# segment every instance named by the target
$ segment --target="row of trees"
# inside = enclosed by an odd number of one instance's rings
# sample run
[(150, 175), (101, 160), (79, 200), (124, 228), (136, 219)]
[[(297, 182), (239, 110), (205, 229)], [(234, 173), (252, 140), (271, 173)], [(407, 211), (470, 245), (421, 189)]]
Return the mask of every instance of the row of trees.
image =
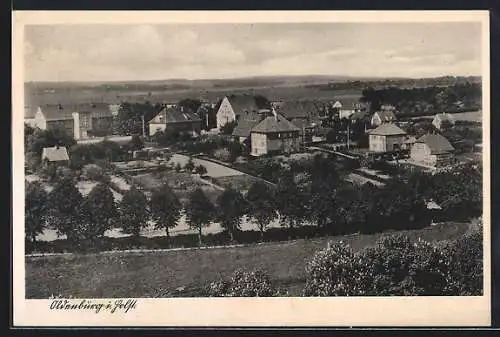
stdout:
[[(445, 87), (436, 86), (404, 89), (397, 87), (390, 87), (382, 89), (367, 88), (362, 91), (361, 101), (369, 103), (373, 112), (379, 110), (382, 104), (389, 104), (395, 106), (398, 111), (402, 113), (415, 113), (454, 110), (460, 107), (464, 108), (476, 107), (481, 104), (481, 84), (468, 82)], [(462, 102), (458, 106), (456, 102)]]
[[(384, 189), (368, 184), (358, 186), (344, 182), (332, 161), (318, 156), (311, 162), (309, 167), (302, 172), (294, 174), (292, 170), (285, 170), (275, 187), (259, 181), (251, 185), (245, 196), (232, 188), (227, 188), (213, 205), (201, 189), (193, 190), (184, 206), (180, 204), (174, 192), (166, 185), (152, 191), (149, 202), (142, 192), (134, 188), (126, 192), (120, 204), (115, 206), (111, 191), (106, 184), (98, 184), (88, 196), (83, 198), (70, 179), (63, 179), (57, 183), (53, 191), (45, 197), (40, 185), (27, 185), (26, 197), (27, 227), (27, 236), (34, 239), (45, 222), (29, 219), (43, 219), (53, 223), (56, 229), (71, 240), (75, 240), (74, 233), (88, 239), (101, 236), (111, 227), (122, 227), (124, 231), (138, 237), (142, 228), (151, 219), (169, 235), (169, 228), (175, 227), (183, 209), (190, 227), (197, 229), (201, 244), (202, 228), (216, 220), (228, 232), (229, 240), (233, 241), (240, 228), (240, 221), (245, 214), (255, 220), (261, 233), (261, 240), (270, 222), (279, 215), (282, 225), (291, 229), (310, 223), (316, 226), (319, 234), (341, 234), (357, 232), (370, 233), (390, 229), (404, 229), (427, 226), (434, 211), (427, 210), (427, 202), (433, 200), (442, 206), (441, 216), (455, 219), (459, 217), (466, 218), (480, 215), (482, 211), (482, 180), (481, 167), (476, 164), (469, 164), (450, 172), (444, 172), (433, 175), (422, 173), (404, 174), (388, 182)], [(45, 216), (39, 216), (44, 204), (50, 205)]]

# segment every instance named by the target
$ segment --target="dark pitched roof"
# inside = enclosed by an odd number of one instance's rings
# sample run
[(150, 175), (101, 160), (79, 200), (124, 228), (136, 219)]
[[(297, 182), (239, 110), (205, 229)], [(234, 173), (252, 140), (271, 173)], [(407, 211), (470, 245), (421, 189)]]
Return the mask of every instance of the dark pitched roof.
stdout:
[(397, 126), (391, 123), (384, 123), (375, 129), (368, 132), (369, 134), (374, 135), (380, 135), (384, 136), (395, 135), (406, 135), (406, 132)]
[(284, 132), (295, 131), (300, 131), (300, 129), (294, 125), (281, 115), (276, 113), (275, 115), (265, 117), (265, 118), (252, 128), (251, 132), (266, 133)]
[(359, 111), (355, 111), (350, 117), (350, 119), (364, 119), (368, 117), (368, 112), (363, 110), (357, 110)]
[(431, 150), (431, 154), (441, 154), (450, 152), (454, 150), (453, 146), (450, 143), (446, 138), (441, 135), (437, 134), (426, 134), (419, 138), (416, 142), (419, 143), (424, 143), (428, 145)]
[(259, 110), (259, 108), (254, 97), (249, 95), (237, 95), (233, 96), (227, 96), (228, 100), (232, 107), (235, 114), (236, 115), (241, 115), (245, 113), (245, 111), (250, 112)]
[(199, 116), (186, 109), (182, 110), (181, 107), (163, 107), (160, 111), (149, 123), (157, 124), (170, 123), (185, 122), (189, 121), (196, 122), (202, 122)]
[(232, 135), (238, 137), (248, 137), (250, 134), (253, 127), (258, 123), (259, 123), (259, 120), (255, 119), (241, 119), (243, 120), (239, 120), (236, 126), (233, 131)]
[(63, 161), (68, 161), (69, 159), (68, 153), (66, 148), (64, 147), (59, 147), (55, 147), (43, 148), (42, 155), (42, 159), (46, 159), (50, 162)]
[(280, 113), (288, 119), (290, 120), (296, 118), (313, 118), (318, 116), (320, 108), (319, 103), (310, 101), (285, 101), (280, 108)]
[(50, 104), (46, 105), (40, 106), (40, 108), (46, 120), (52, 121), (57, 120), (66, 120), (73, 119), (72, 113), (75, 112), (70, 106), (64, 106), (56, 104)]

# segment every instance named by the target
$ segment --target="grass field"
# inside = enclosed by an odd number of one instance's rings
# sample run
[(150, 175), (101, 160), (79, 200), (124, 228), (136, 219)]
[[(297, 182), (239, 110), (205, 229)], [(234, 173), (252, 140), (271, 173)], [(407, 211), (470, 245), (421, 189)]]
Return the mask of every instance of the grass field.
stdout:
[[(199, 296), (204, 286), (210, 282), (221, 277), (228, 277), (237, 268), (251, 269), (260, 268), (266, 270), (277, 284), (287, 289), (291, 296), (301, 294), (305, 278), (304, 269), (307, 262), (317, 250), (325, 248), (329, 240), (333, 241), (344, 240), (351, 244), (353, 248), (358, 250), (374, 244), (379, 238), (387, 233), (369, 235), (345, 236), (260, 245), (235, 248), (220, 248), (201, 250), (191, 250), (133, 253), (120, 252), (109, 254), (26, 257), (26, 298), (47, 298), (51, 295), (76, 298), (157, 297), (181, 296), (188, 297)], [(459, 237), (470, 227), (468, 223), (446, 223), (420, 230), (401, 231), (415, 241), (418, 237), (428, 241), (452, 239)], [(181, 293), (174, 290), (180, 287), (185, 287)]]

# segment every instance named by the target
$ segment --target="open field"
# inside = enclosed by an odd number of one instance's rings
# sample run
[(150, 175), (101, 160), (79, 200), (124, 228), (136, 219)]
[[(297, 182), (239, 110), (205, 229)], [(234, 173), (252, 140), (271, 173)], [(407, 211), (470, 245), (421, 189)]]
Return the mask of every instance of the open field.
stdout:
[[(381, 234), (331, 237), (314, 240), (300, 240), (282, 243), (255, 245), (245, 247), (163, 251), (159, 252), (97, 254), (35, 257), (26, 257), (26, 298), (47, 298), (53, 295), (82, 298), (151, 297), (166, 297), (175, 296), (175, 289), (182, 287), (186, 288), (177, 296), (198, 296), (202, 294), (202, 287), (212, 280), (231, 275), (236, 268), (252, 269), (259, 268), (267, 271), (274, 282), (287, 289), (291, 296), (300, 295), (304, 284), (306, 263), (316, 251), (325, 248), (328, 241), (343, 240), (351, 244), (353, 248), (358, 250), (374, 244), (386, 232)], [(414, 240), (420, 238), (431, 241), (453, 239), (461, 236), (469, 227), (469, 223), (445, 223), (419, 230), (400, 231)]]
[[(69, 84), (65, 86), (61, 83), (58, 87), (48, 88), (40, 88), (32, 87), (26, 89), (27, 94), (26, 101), (33, 105), (48, 104), (73, 104), (87, 102), (104, 102), (110, 104), (117, 104), (124, 101), (138, 102), (142, 101), (159, 102), (177, 102), (182, 99), (187, 98), (198, 99), (202, 98), (211, 101), (216, 101), (230, 94), (249, 94), (262, 95), (272, 100), (279, 99), (283, 100), (298, 99), (336, 100), (347, 99), (358, 99), (361, 95), (361, 89), (335, 90), (322, 90), (317, 87), (306, 87), (307, 82), (302, 81), (289, 83), (273, 83), (264, 81), (260, 83), (226, 83), (222, 85), (215, 85), (211, 83), (200, 83), (199, 85), (174, 88), (168, 86), (150, 85), (146, 83), (136, 86), (109, 88), (105, 86), (81, 86)], [(324, 79), (317, 83), (328, 83)]]

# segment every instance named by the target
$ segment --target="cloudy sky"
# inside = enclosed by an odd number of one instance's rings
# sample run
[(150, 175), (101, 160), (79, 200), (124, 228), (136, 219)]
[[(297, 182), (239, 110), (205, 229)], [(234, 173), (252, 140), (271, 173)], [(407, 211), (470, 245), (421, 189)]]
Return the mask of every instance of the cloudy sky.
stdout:
[(480, 23), (349, 23), (260, 24), (119, 25), (63, 25), (27, 26), (25, 30), (25, 81), (86, 81), (147, 80), (177, 78), (226, 78), (265, 75), (333, 75), (397, 77), (425, 77), (447, 75), (481, 75), (481, 30)]

